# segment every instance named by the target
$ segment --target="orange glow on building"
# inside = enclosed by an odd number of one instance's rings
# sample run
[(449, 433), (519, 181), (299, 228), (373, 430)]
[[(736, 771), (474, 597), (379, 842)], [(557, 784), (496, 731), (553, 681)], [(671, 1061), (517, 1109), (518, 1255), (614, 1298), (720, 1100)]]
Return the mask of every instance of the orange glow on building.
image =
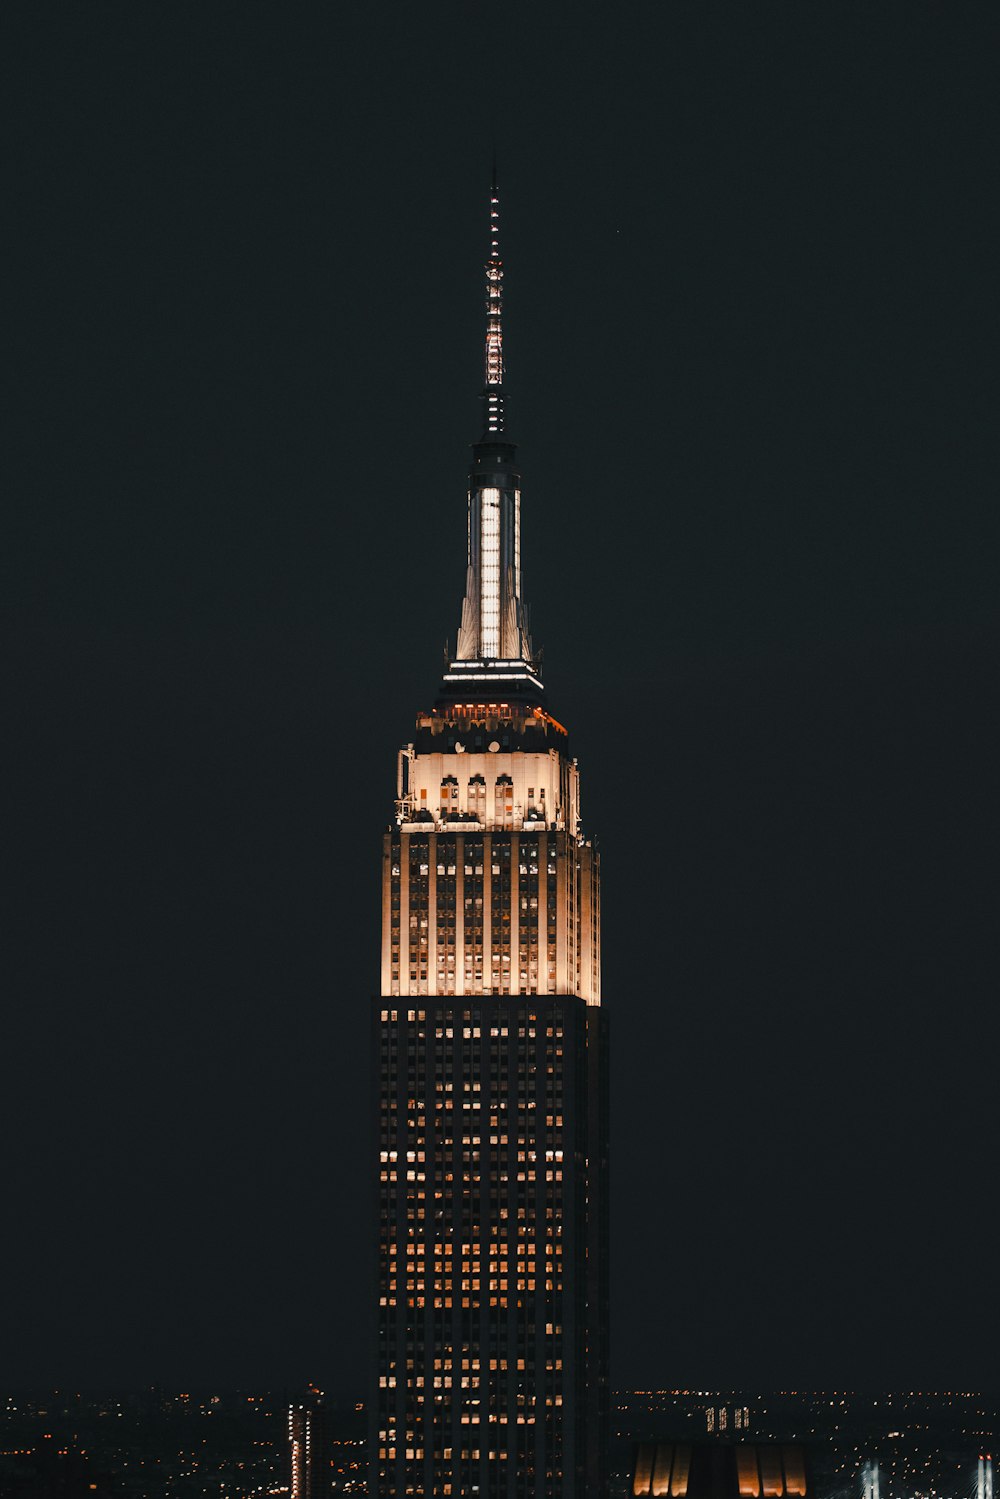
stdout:
[(736, 1453), (739, 1493), (742, 1499), (755, 1499), (760, 1493), (760, 1485), (755, 1447), (749, 1445), (737, 1446)]

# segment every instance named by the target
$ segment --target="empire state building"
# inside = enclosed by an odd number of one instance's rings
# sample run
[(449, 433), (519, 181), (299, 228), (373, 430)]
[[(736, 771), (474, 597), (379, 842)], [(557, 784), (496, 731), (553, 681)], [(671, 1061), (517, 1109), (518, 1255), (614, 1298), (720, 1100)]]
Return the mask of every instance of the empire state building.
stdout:
[(505, 428), (499, 197), (494, 178), (486, 282), (484, 426), (473, 448), (468, 494), (467, 573), (457, 642), (432, 707), (418, 714), (413, 739), (399, 752), (394, 816), (383, 844), (381, 994), (374, 1008), (378, 1149), (378, 1330), (371, 1433), (370, 1492), (382, 1496), (479, 1495), (499, 1499), (604, 1495), (608, 1384), (607, 1125), (607, 1030), (601, 1005), (599, 855), (582, 831), (578, 769), (567, 729), (550, 713), (521, 588), (521, 475)]

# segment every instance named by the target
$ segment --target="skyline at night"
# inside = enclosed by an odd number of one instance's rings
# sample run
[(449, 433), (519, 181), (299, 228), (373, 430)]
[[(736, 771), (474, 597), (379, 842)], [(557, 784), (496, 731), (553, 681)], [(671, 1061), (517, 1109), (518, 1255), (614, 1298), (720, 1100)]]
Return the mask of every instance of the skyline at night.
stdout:
[[(4, 683), (12, 730), (6, 1133), (14, 1230), (5, 1246), (5, 1363), (11, 1387), (303, 1389), (308, 1379), (349, 1400), (365, 1390), (373, 1280), (369, 1159), (356, 1122), (369, 1118), (370, 1000), (379, 985), (379, 829), (397, 765), (448, 639), (453, 662), (520, 653), (527, 596), (538, 669), (586, 774), (582, 821), (601, 835), (603, 991), (612, 998), (611, 1378), (616, 1389), (994, 1389), (998, 1302), (988, 1221), (996, 1147), (995, 876), (986, 805), (994, 774), (995, 544), (995, 16), (985, 5), (945, 12), (918, 2), (841, 15), (779, 5), (504, 15), (474, 6), (459, 17), (211, 5), (192, 15), (118, 6), (21, 16), (13, 43), (9, 371)], [(495, 147), (504, 189), (504, 354), (516, 375), (505, 414), (528, 479), (515, 589), (465, 600), (466, 655), (456, 638), (467, 571), (465, 439), (480, 430), (482, 187)], [(485, 62), (503, 54), (504, 95), (485, 110)]]

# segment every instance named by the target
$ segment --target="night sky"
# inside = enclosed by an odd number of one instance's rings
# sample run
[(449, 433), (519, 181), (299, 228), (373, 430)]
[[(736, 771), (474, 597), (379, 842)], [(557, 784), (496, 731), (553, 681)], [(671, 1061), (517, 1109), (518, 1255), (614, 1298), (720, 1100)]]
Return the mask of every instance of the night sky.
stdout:
[(377, 985), (379, 838), (392, 813), (396, 750), (432, 698), (463, 594), (467, 445), (478, 435), (487, 186), (495, 143), (503, 198), (509, 426), (524, 470), (524, 574), (553, 714), (570, 727), (581, 764), (585, 826), (603, 848), (605, 997), (613, 1018), (613, 1374), (620, 1385), (996, 1387), (997, 1258), (996, 765), (998, 18), (995, 4), (286, 5), (207, 4), (31, 6), (5, 45), (4, 495), (5, 777), (4, 1267), (0, 1365), (6, 1384), (294, 1385), (364, 1392), (374, 1270), (368, 1192), (369, 1006)]

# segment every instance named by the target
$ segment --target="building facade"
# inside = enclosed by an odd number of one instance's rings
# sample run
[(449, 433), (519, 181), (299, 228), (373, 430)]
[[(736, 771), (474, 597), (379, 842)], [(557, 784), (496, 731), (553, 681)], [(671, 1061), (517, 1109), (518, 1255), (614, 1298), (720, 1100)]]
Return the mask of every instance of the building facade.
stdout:
[(490, 209), (483, 433), (474, 447), (469, 484), (466, 589), (457, 641), (433, 707), (418, 715), (414, 738), (399, 753), (394, 817), (383, 843), (381, 987), (374, 1011), (378, 1148), (378, 1335), (371, 1432), (370, 1492), (377, 1495), (600, 1496), (605, 1492), (608, 1397), (607, 1188), (607, 1025), (601, 1005), (599, 856), (581, 827), (578, 771), (566, 729), (549, 713), (521, 587), (521, 482), (514, 445), (505, 436), (499, 200), (494, 181)]
[(331, 1477), (326, 1424), (326, 1413), (320, 1392), (311, 1389), (308, 1398), (290, 1405), (288, 1415), (288, 1429), (290, 1456), (290, 1499), (329, 1499), (331, 1492)]

